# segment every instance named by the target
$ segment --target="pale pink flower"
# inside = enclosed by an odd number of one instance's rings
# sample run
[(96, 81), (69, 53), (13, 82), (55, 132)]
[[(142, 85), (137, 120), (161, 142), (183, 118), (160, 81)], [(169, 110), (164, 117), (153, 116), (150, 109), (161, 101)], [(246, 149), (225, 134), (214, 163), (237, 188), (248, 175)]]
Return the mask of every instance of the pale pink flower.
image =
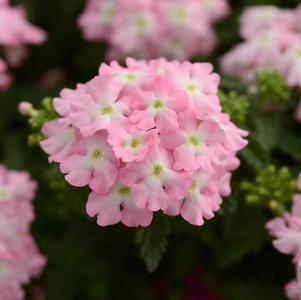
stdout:
[(37, 185), (30, 177), (27, 172), (8, 171), (6, 167), (0, 164), (0, 205), (8, 201), (16, 200), (27, 201), (31, 201), (36, 191)]
[(300, 267), (296, 267), (297, 278), (286, 284), (285, 287), (286, 296), (291, 300), (300, 300), (301, 298), (301, 269)]
[(26, 201), (23, 201), (19, 199), (15, 199), (5, 203), (0, 203), (1, 210), (0, 211), (0, 239), (13, 239), (17, 236), (21, 234), (25, 234), (29, 233), (30, 225), (34, 218), (34, 213), (32, 204)]
[(176, 201), (184, 198), (192, 182), (190, 174), (186, 172), (180, 172), (173, 170), (172, 163), (173, 163), (171, 155), (163, 148), (158, 147), (158, 148), (153, 154), (148, 156), (144, 162), (134, 162), (127, 165), (126, 168), (121, 170), (120, 179), (123, 184), (130, 187), (131, 189), (133, 200), (136, 206), (142, 209), (147, 209), (151, 211), (157, 211), (161, 209), (163, 210), (167, 207), (169, 202)]
[(153, 46), (151, 42), (154, 36), (158, 36), (160, 28), (157, 18), (153, 10), (146, 6), (142, 4), (133, 2), (123, 2), (123, 6), (121, 3), (120, 11), (122, 9), (116, 18), (116, 23), (114, 27), (114, 30), (111, 35), (111, 42), (114, 47), (118, 48), (122, 55), (126, 56), (131, 55), (136, 55), (140, 56), (144, 53), (143, 49), (146, 49), (146, 54), (152, 51), (151, 49)]
[(138, 130), (134, 127), (129, 127), (125, 129), (112, 127), (109, 130), (108, 142), (112, 147), (116, 157), (120, 159), (124, 162), (140, 161), (144, 159), (149, 153), (154, 143), (158, 133), (157, 130), (153, 130), (145, 131)]
[(193, 176), (193, 182), (188, 194), (183, 203), (180, 209), (182, 217), (191, 224), (200, 226), (204, 224), (204, 219), (210, 219), (214, 217), (214, 212), (218, 210), (222, 201), (218, 188), (216, 178), (214, 178), (214, 174), (201, 169), (195, 172)]
[(300, 34), (300, 39), (291, 47), (284, 53), (283, 58), (280, 62), (280, 70), (287, 82), (289, 86), (295, 87), (296, 86), (301, 87), (301, 36)]
[(34, 217), (32, 201), (36, 190), (36, 183), (30, 177), (28, 173), (24, 172), (11, 171), (0, 164), (0, 300), (20, 300), (24, 299), (24, 294), (22, 290), (22, 286), (30, 281), (32, 277), (39, 276), (46, 263), (46, 259), (39, 251), (33, 239), (30, 235), (30, 225)]
[(136, 206), (133, 202), (133, 197), (132, 193), (131, 188), (122, 184), (118, 179), (106, 194), (98, 194), (93, 191), (90, 195), (87, 204), (87, 212), (89, 216), (93, 217), (97, 215), (97, 224), (101, 226), (105, 226), (115, 224), (121, 222), (125, 225), (129, 227), (136, 227), (141, 226), (146, 227), (151, 223), (153, 215), (151, 211), (145, 209), (141, 209)]
[(76, 129), (70, 126), (69, 122), (62, 119), (55, 119), (57, 120), (50, 121), (45, 124), (42, 129), (42, 132), (45, 138), (40, 144), (41, 148), (49, 155), (49, 162), (61, 162), (69, 156), (72, 152), (72, 150), (75, 145), (77, 141), (77, 136), (78, 134)]
[(168, 69), (167, 76), (170, 76), (177, 84), (181, 86), (184, 91), (189, 95), (189, 106), (197, 112), (200, 113), (204, 110), (204, 105), (208, 109), (212, 109), (212, 111), (220, 110), (219, 102), (216, 95), (220, 81), (219, 75), (213, 72), (213, 66), (209, 63), (197, 63), (184, 62), (179, 67), (174, 64), (169, 66)]
[(120, 82), (123, 86), (122, 90), (121, 95), (126, 96), (131, 93), (133, 89), (141, 86), (145, 81), (150, 79), (150, 76), (155, 77), (154, 74), (146, 74), (146, 68), (147, 66), (145, 61), (136, 61), (131, 58), (126, 58), (126, 67), (120, 66), (118, 62), (114, 61), (109, 64), (102, 63), (99, 69), (99, 73), (100, 77), (106, 77), (113, 78)]
[(86, 39), (92, 41), (106, 41), (109, 46), (107, 58), (121, 60), (130, 55), (137, 57), (146, 59), (155, 58), (162, 56), (173, 59), (174, 58), (184, 60), (200, 53), (208, 53), (214, 49), (216, 39), (213, 24), (222, 19), (229, 13), (229, 6), (226, 0), (177, 0), (173, 1), (165, 0), (156, 1), (142, 0), (137, 1), (113, 0), (87, 0), (87, 4), (83, 13), (79, 18), (78, 23)]
[(166, 78), (160, 77), (150, 83), (150, 86), (143, 90), (137, 90), (134, 92), (130, 102), (133, 112), (130, 116), (130, 121), (135, 124), (139, 129), (146, 130), (156, 127), (160, 133), (166, 133), (174, 131), (178, 128), (177, 113), (184, 111), (187, 107), (188, 103), (188, 98), (185, 93), (174, 85), (172, 81)]
[[(40, 44), (44, 42), (46, 38), (46, 33), (42, 30), (30, 24), (26, 19), (26, 15), (25, 10), (21, 7), (12, 7), (4, 5), (0, 7), (0, 45), (5, 46), (20, 46), (26, 44)], [(5, 25), (10, 24), (9, 27)]]
[(258, 32), (268, 30), (274, 29), (277, 27), (283, 29), (288, 30), (293, 27), (294, 15), (294, 11), (290, 10), (281, 9), (275, 6), (271, 5), (264, 5), (260, 6), (256, 6), (247, 8), (241, 17), (240, 22), (241, 36), (248, 39), (258, 34)]
[(117, 10), (118, 9), (117, 2), (113, 0), (104, 0), (98, 1), (92, 0), (88, 0), (85, 10), (78, 20), (78, 26), (82, 29), (84, 37), (89, 40), (94, 41), (92, 40), (98, 41), (97, 40), (105, 38), (109, 38), (112, 32), (112, 28), (116, 20)]
[(254, 80), (256, 74), (259, 70), (266, 69), (274, 69), (279, 70), (279, 63), (283, 58), (283, 53), (295, 40), (295, 35), (289, 31), (286, 31), (279, 29), (264, 30), (259, 32), (250, 39), (238, 45), (228, 53), (221, 58), (221, 66), (224, 73), (242, 77), (246, 80)]
[(107, 134), (101, 131), (92, 137), (82, 138), (78, 151), (70, 156), (61, 163), (61, 169), (62, 173), (67, 174), (65, 178), (71, 185), (79, 187), (89, 185), (91, 189), (99, 193), (104, 193), (108, 191), (114, 183), (116, 179), (118, 171), (117, 169), (119, 162), (115, 156), (111, 147), (107, 142)]
[(128, 103), (129, 99), (124, 97), (120, 99), (119, 96), (123, 86), (119, 81), (112, 78), (96, 77), (87, 83), (84, 87), (86, 94), (76, 101), (72, 101), (70, 117), (72, 124), (79, 129), (84, 136), (90, 136), (102, 129), (107, 129), (111, 126), (123, 126), (127, 120), (126, 116), (129, 112)]
[[(147, 226), (151, 221), (153, 212), (161, 210), (166, 214), (174, 216), (181, 214), (189, 222), (196, 225), (203, 225), (203, 220), (211, 218), (220, 207), (223, 196), (228, 196), (231, 192), (230, 182), (232, 173), (240, 164), (235, 155), (248, 144), (245, 138), (248, 133), (236, 127), (230, 120), (229, 116), (222, 111), (217, 93), (220, 79), (214, 72), (211, 64), (168, 61), (162, 58), (148, 62), (127, 58), (125, 68), (114, 61), (110, 65), (102, 64), (99, 70), (99, 76), (85, 84), (78, 85), (75, 90), (65, 89), (61, 92), (60, 97), (54, 99), (54, 106), (59, 116), (56, 120), (47, 122), (43, 131), (46, 138), (41, 145), (49, 155), (50, 160), (59, 162), (61, 171), (70, 184), (78, 187), (89, 186), (92, 191), (87, 206), (89, 216), (97, 216), (98, 224), (104, 226), (121, 222), (128, 226)], [(140, 4), (145, 8), (152, 6), (153, 1), (141, 0)], [(194, 189), (193, 177), (197, 177), (198, 189)], [(126, 195), (119, 194), (122, 186)], [(200, 181), (199, 176), (206, 179)]]
[(201, 168), (208, 170), (212, 169), (212, 162), (218, 154), (217, 149), (211, 147), (221, 141), (222, 132), (219, 128), (218, 124), (213, 121), (205, 121), (201, 122), (196, 119), (193, 114), (187, 114), (181, 113), (178, 118), (180, 126), (178, 130), (169, 134), (163, 135), (161, 137), (163, 146), (173, 151), (174, 159), (174, 168), (177, 170), (184, 170), (189, 171)]
[(276, 239), (273, 243), (277, 250), (285, 254), (289, 254), (294, 256), (294, 263), (300, 267), (301, 267), (301, 217), (300, 219), (301, 211), (301, 195), (297, 194), (294, 198), (294, 201), (291, 213), (285, 213), (283, 217), (276, 218), (268, 223), (267, 223), (266, 227), (269, 231), (272, 236), (276, 237)]
[(201, 4), (202, 10), (203, 10), (206, 17), (209, 21), (211, 23), (215, 23), (223, 19), (229, 15), (230, 13), (230, 6), (227, 0), (198, 0)]

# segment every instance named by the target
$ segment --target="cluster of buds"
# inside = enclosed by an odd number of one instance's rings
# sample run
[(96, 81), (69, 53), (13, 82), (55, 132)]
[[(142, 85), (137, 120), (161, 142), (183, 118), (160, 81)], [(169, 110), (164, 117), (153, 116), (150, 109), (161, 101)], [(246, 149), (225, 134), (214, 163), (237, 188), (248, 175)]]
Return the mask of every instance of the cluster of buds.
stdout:
[(32, 277), (36, 277), (40, 274), (46, 263), (45, 257), (41, 255), (30, 233), (30, 225), (34, 217), (34, 214), (32, 201), (35, 195), (36, 188), (36, 184), (29, 176), (26, 172), (9, 171), (4, 166), (0, 165), (0, 296), (1, 300), (20, 300), (24, 299), (24, 293), (22, 289), (23, 285), (29, 283)]
[(267, 167), (262, 169), (258, 169), (254, 181), (248, 181), (246, 180), (242, 182), (241, 187), (246, 194), (245, 201), (246, 199), (247, 204), (259, 206), (271, 210), (274, 214), (279, 215), (283, 214), (286, 208), (291, 201), (292, 196), (296, 193), (297, 189), (296, 181), (290, 171), (287, 167), (283, 167), (279, 169), (275, 165), (271, 165)]
[[(285, 212), (282, 217), (276, 218), (269, 222), (266, 226), (271, 235), (277, 239), (273, 243), (275, 248), (280, 252), (284, 254), (293, 255), (293, 262), (296, 267), (296, 279), (287, 284), (285, 288), (287, 297), (292, 300), (299, 300), (301, 297), (301, 246), (300, 242), (301, 230), (301, 194), (298, 193), (293, 196), (293, 204), (291, 212)], [(298, 188), (301, 192), (301, 178), (299, 175), (298, 184)]]
[(110, 49), (108, 55), (110, 59), (118, 59), (130, 56), (139, 57), (145, 59), (161, 57), (165, 57), (171, 59), (176, 59), (185, 60), (197, 54), (207, 54), (212, 51), (216, 43), (216, 35), (212, 25), (227, 16), (230, 10), (227, 0), (163, 0), (159, 1), (145, 0), (128, 1), (126, 0), (87, 0), (87, 5), (85, 10), (80, 17), (78, 22), (85, 38), (91, 41), (106, 41), (109, 45)]
[(14, 67), (20, 64), (27, 53), (26, 45), (31, 44), (40, 44), (44, 42), (46, 38), (46, 33), (40, 29), (30, 24), (27, 20), (25, 9), (21, 6), (15, 7), (10, 6), (7, 0), (0, 0), (0, 47), (4, 53), (6, 61), (0, 59), (0, 90), (8, 87), (12, 80), (12, 76), (7, 71), (7, 63), (11, 66)]
[(191, 224), (202, 225), (205, 219), (210, 219), (220, 207), (223, 196), (228, 196), (231, 191), (230, 184), (231, 172), (240, 165), (235, 153), (247, 145), (245, 138), (248, 133), (236, 127), (231, 121), (228, 114), (222, 112), (217, 92), (220, 79), (210, 63), (169, 62), (163, 59), (148, 62), (127, 59), (127, 67), (122, 67), (116, 62), (101, 65), (97, 76), (85, 84), (78, 84), (75, 90), (65, 89), (61, 92), (60, 97), (53, 100), (53, 106), (59, 117), (46, 123), (42, 129), (44, 140), (39, 144), (49, 156), (49, 162), (58, 162), (66, 180), (72, 185), (78, 187), (89, 186), (92, 191), (87, 202), (87, 211), (90, 216), (97, 216), (97, 222), (101, 227), (121, 222), (128, 226), (147, 226), (151, 223), (154, 212), (161, 211), (170, 216), (180, 215)]

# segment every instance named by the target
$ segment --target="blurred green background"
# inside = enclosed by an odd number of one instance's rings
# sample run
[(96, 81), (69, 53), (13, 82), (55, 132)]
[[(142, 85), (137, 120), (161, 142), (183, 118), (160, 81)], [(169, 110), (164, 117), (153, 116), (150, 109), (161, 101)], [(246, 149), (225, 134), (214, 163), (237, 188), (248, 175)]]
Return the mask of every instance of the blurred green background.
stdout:
[[(249, 300), (259, 299), (272, 300), (285, 299), (282, 288), (284, 284), (294, 276), (293, 267), (290, 262), (290, 258), (277, 253), (272, 247), (263, 225), (273, 215), (260, 207), (250, 207), (244, 203), (241, 192), (235, 192), (231, 198), (225, 200), (224, 206), (215, 219), (206, 223), (202, 228), (194, 227), (177, 218), (171, 218), (167, 250), (158, 269), (152, 273), (148, 273), (139, 253), (139, 247), (135, 244), (136, 229), (129, 229), (119, 225), (107, 228), (98, 227), (95, 222), (86, 216), (84, 207), (87, 197), (87, 191), (68, 187), (54, 166), (49, 165), (46, 157), (38, 147), (27, 147), (27, 137), (30, 131), (25, 119), (18, 115), (17, 106), (19, 101), (26, 100), (38, 105), (45, 96), (55, 97), (63, 87), (74, 87), (76, 83), (86, 81), (94, 76), (97, 72), (99, 64), (103, 61), (106, 48), (105, 44), (84, 42), (75, 20), (84, 8), (84, 0), (23, 0), (11, 2), (26, 6), (31, 21), (48, 32), (49, 38), (45, 45), (31, 48), (30, 56), (20, 68), (14, 71), (16, 79), (12, 87), (6, 92), (0, 93), (0, 161), (12, 169), (27, 169), (39, 183), (40, 187), (36, 201), (36, 219), (33, 225), (33, 232), (43, 252), (50, 260), (42, 278), (35, 281), (28, 289), (28, 299), (33, 299), (35, 287), (41, 287), (44, 291), (47, 300), (113, 300), (117, 299), (146, 300), (164, 299), (169, 300), (208, 300), (212, 299)], [(266, 136), (271, 134), (259, 131), (264, 129), (255, 127), (254, 139), (259, 143), (251, 141), (250, 150), (243, 155), (243, 167), (236, 173), (233, 184), (234, 190), (244, 178), (252, 179), (256, 172), (256, 168), (272, 163), (276, 165), (289, 165), (294, 176), (301, 165), (297, 150), (284, 150), (277, 144), (267, 147), (260, 145), (260, 139), (255, 134)], [(238, 0), (230, 2), (233, 9), (231, 16), (217, 26), (219, 37), (219, 46), (210, 58), (198, 57), (194, 60), (207, 60), (217, 65), (217, 58), (240, 40), (238, 33), (238, 16), (247, 5), (272, 4), (282, 7), (295, 7), (300, 1), (282, 1)], [(275, 113), (266, 121), (266, 114), (258, 112), (251, 114), (249, 124), (244, 127), (251, 128), (259, 120), (270, 123), (266, 124), (277, 136), (276, 127), (282, 121), (297, 134), (300, 128), (292, 122), (289, 107), (288, 112), (275, 121)], [(50, 70), (61, 70), (64, 75), (61, 81), (53, 86), (47, 87), (41, 85), (41, 77)], [(202, 285), (208, 286), (218, 298), (210, 298)], [(301, 144), (301, 140), (296, 140), (293, 148)], [(191, 285), (196, 286), (197, 292), (193, 292)]]

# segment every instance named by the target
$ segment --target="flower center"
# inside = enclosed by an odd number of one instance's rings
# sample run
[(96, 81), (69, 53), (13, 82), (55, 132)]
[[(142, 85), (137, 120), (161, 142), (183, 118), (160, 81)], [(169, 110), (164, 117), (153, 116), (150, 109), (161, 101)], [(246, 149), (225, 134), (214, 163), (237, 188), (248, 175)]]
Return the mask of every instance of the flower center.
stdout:
[(201, 143), (201, 142), (200, 138), (194, 135), (192, 135), (188, 137), (187, 140), (188, 144), (189, 144), (195, 147), (199, 146)]
[(298, 47), (295, 51), (295, 55), (297, 59), (301, 59), (301, 47)]
[(102, 158), (103, 154), (102, 150), (100, 149), (96, 149), (92, 152), (92, 156), (93, 160), (98, 160)]
[(264, 32), (260, 34), (258, 38), (258, 40), (259, 44), (263, 45), (263, 46), (268, 44), (271, 38), (270, 37), (268, 33)]
[(7, 191), (3, 190), (0, 190), (0, 200), (5, 200), (8, 196), (9, 195)]
[(163, 108), (164, 108), (164, 104), (163, 100), (159, 99), (155, 99), (152, 104), (152, 106), (155, 110), (159, 110)]
[(139, 16), (134, 19), (134, 24), (135, 28), (139, 30), (140, 31), (142, 31), (146, 29), (147, 25), (147, 21), (141, 16)]
[(187, 12), (184, 8), (177, 8), (175, 12), (175, 16), (176, 20), (180, 22), (184, 22), (187, 21), (188, 17)]
[(139, 147), (141, 145), (141, 141), (137, 138), (133, 138), (132, 140), (131, 138), (130, 144), (129, 142), (131, 148), (135, 149)]
[(190, 191), (194, 191), (197, 187), (196, 179), (195, 181), (194, 179), (191, 187), (190, 186)]
[(186, 84), (185, 87), (186, 91), (191, 94), (195, 94), (199, 92), (199, 86), (194, 82), (190, 82)]
[(112, 106), (110, 105), (106, 105), (102, 107), (101, 110), (101, 115), (112, 115), (112, 114), (114, 110)]
[(110, 22), (112, 20), (115, 15), (115, 9), (112, 7), (107, 7), (101, 10), (101, 12), (102, 17), (103, 17), (106, 22)]
[(124, 74), (124, 79), (127, 81), (125, 82), (132, 83), (136, 82), (138, 78), (137, 74), (131, 72), (127, 72), (129, 73)]
[(163, 170), (162, 166), (159, 164), (155, 164), (152, 169), (152, 172), (153, 176), (158, 177), (160, 176)]
[(123, 196), (128, 195), (130, 192), (130, 188), (127, 186), (121, 186), (118, 190), (119, 194)]

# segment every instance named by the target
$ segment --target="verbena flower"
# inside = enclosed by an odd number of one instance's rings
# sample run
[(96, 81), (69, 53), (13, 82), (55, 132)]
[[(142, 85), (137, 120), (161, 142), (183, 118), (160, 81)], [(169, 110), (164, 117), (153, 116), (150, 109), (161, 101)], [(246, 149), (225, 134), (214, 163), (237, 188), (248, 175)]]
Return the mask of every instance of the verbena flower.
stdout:
[(87, 204), (87, 211), (90, 216), (97, 216), (97, 222), (101, 227), (121, 222), (128, 226), (149, 226), (153, 213), (160, 210), (169, 215), (181, 215), (189, 222), (196, 225), (202, 225), (205, 219), (212, 218), (221, 205), (223, 196), (228, 196), (231, 192), (230, 184), (231, 174), (240, 164), (235, 154), (247, 145), (246, 137), (248, 133), (236, 127), (231, 121), (228, 115), (222, 112), (217, 93), (220, 79), (210, 64), (169, 62), (164, 59), (154, 60), (149, 62), (127, 59), (125, 68), (113, 61), (110, 65), (102, 64), (99, 70), (99, 75), (87, 83), (78, 85), (75, 90), (64, 89), (59, 98), (54, 98), (54, 108), (58, 115), (57, 119), (47, 122), (43, 128), (44, 139), (40, 145), (49, 155), (49, 160), (59, 162), (61, 171), (70, 184), (78, 187), (89, 186), (92, 191)]
[[(0, 5), (0, 47), (8, 64), (13, 67), (18, 66), (27, 54), (26, 45), (35, 44), (42, 44), (46, 39), (46, 33), (39, 28), (33, 25), (28, 21), (25, 9), (21, 6), (10, 6), (8, 0), (1, 0)], [(0, 90), (8, 87), (12, 80), (12, 78), (6, 71), (6, 65), (0, 58)]]
[(160, 56), (185, 60), (199, 53), (207, 54), (212, 51), (216, 43), (216, 35), (213, 28), (214, 24), (227, 16), (230, 10), (229, 5), (227, 0), (182, 0), (171, 1), (165, 0), (160, 1), (142, 0), (133, 1), (117, 0), (87, 0), (86, 8), (79, 18), (78, 23), (83, 32), (84, 37), (88, 40), (93, 41), (106, 41), (109, 45), (109, 58), (123, 58), (130, 55), (143, 58), (155, 58)]
[(9, 171), (4, 166), (0, 165), (0, 299), (7, 300), (24, 299), (24, 293), (21, 286), (29, 283), (32, 277), (39, 276), (46, 263), (46, 259), (39, 251), (33, 239), (30, 234), (30, 225), (34, 217), (33, 206), (32, 202), (36, 189), (36, 184), (26, 172)]
[[(269, 232), (271, 236), (275, 237), (273, 244), (274, 246), (279, 252), (293, 256), (293, 262), (296, 267), (296, 279), (292, 281), (285, 286), (286, 293), (288, 298), (292, 300), (300, 299), (301, 295), (301, 241), (300, 243), (301, 235), (301, 194), (295, 194), (293, 197), (293, 203), (292, 207), (291, 212), (285, 212), (282, 217), (275, 218), (267, 223), (266, 227)], [(298, 188), (301, 192), (301, 176), (299, 176), (298, 183)]]

